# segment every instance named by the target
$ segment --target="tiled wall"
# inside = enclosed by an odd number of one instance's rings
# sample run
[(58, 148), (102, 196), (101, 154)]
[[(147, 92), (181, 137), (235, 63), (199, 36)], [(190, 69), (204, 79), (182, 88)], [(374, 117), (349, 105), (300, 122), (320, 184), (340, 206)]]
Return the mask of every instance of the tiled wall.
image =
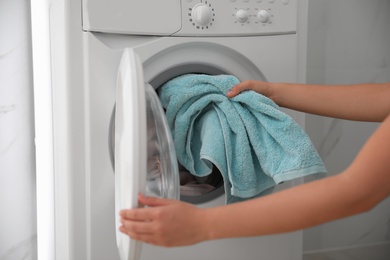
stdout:
[[(345, 84), (371, 82), (390, 82), (390, 0), (347, 0), (339, 1), (309, 0), (308, 64), (307, 79), (308, 83)], [(390, 199), (387, 199), (372, 211), (361, 215), (323, 225), (304, 231), (304, 251), (325, 250), (331, 248), (344, 247), (390, 241)], [(313, 116), (309, 116), (307, 122), (307, 129), (315, 144), (324, 160), (330, 174), (338, 173), (347, 167), (352, 161), (366, 140), (379, 124), (373, 123), (361, 123)]]
[(33, 106), (33, 90), (31, 64), (30, 10), (30, 0), (6, 0), (0, 2), (0, 260), (33, 260), (37, 259), (36, 244), (37, 236), (36, 221), (35, 176)]

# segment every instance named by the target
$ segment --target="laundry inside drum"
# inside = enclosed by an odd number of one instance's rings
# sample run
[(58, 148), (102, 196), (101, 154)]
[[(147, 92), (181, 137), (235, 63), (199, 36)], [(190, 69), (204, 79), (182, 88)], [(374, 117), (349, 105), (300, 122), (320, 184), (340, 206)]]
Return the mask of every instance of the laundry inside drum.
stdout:
[(147, 174), (146, 191), (147, 195), (169, 198), (179, 198), (182, 200), (196, 204), (208, 201), (223, 193), (223, 181), (222, 176), (216, 167), (214, 167), (212, 173), (204, 177), (198, 177), (193, 175), (177, 162), (174, 146), (169, 127), (165, 119), (165, 113), (161, 106), (154, 89), (151, 85), (146, 85), (147, 117)]
[[(204, 203), (212, 200), (224, 194), (224, 185), (223, 178), (220, 172), (216, 166), (213, 166), (212, 170), (209, 175), (201, 177), (194, 175), (178, 162), (178, 172), (180, 188), (179, 187), (180, 196), (180, 200), (196, 204)], [(148, 167), (154, 165), (154, 169), (150, 168), (148, 175), (154, 176), (158, 176), (159, 159), (152, 154), (148, 155), (149, 157), (150, 163), (148, 163)], [(148, 146), (148, 151), (155, 151), (159, 148), (154, 145), (154, 141), (150, 140)], [(148, 126), (148, 136), (150, 137), (154, 135), (153, 131), (157, 128)], [(148, 181), (149, 184), (154, 182)]]
[[(213, 166), (211, 173), (209, 175), (202, 177), (196, 176), (192, 174), (178, 162), (177, 163), (179, 168), (178, 173), (180, 186), (179, 190), (180, 194), (180, 200), (195, 204), (205, 203), (223, 195), (224, 193), (224, 183), (222, 175), (216, 166)], [(203, 74), (214, 75), (227, 74), (224, 72), (217, 68), (212, 67), (206, 64), (185, 64), (187, 65), (180, 66), (166, 70), (150, 81), (150, 85), (156, 90), (170, 80), (178, 76), (189, 74)], [(151, 156), (151, 165), (155, 165), (156, 168), (158, 164)], [(148, 130), (152, 131), (156, 128), (151, 124), (151, 129), (148, 124)], [(158, 171), (155, 169), (149, 172), (155, 175)], [(148, 151), (152, 151), (149, 148), (148, 146)], [(156, 150), (156, 147), (152, 148)]]
[(203, 177), (198, 177), (192, 174), (187, 170), (183, 166), (179, 165), (180, 190), (181, 198), (192, 196), (201, 196), (210, 193), (219, 188), (223, 186), (223, 179), (218, 169), (214, 166), (211, 174)]
[[(223, 178), (217, 167), (214, 166), (212, 171), (209, 175), (202, 177), (198, 177), (192, 174), (186, 169), (178, 163), (179, 171), (179, 180), (180, 188), (179, 186), (180, 200), (195, 204), (204, 203), (224, 194)], [(163, 160), (161, 160), (161, 156), (165, 156), (160, 151), (154, 132), (153, 128), (148, 128), (148, 151), (146, 193), (150, 196), (156, 196), (161, 197), (167, 192), (166, 190), (170, 188), (166, 178), (163, 175)]]
[[(166, 150), (168, 144), (166, 139), (159, 140), (159, 131), (153, 116), (151, 114), (151, 110), (148, 110), (147, 129), (147, 171), (146, 194), (150, 196), (165, 197), (169, 197), (174, 193), (180, 193), (180, 200), (195, 204), (207, 202), (216, 198), (224, 194), (224, 184), (222, 176), (218, 168), (214, 166), (210, 175), (203, 177), (198, 177), (193, 175), (176, 161), (171, 159), (176, 157)], [(109, 135), (110, 159), (112, 166), (115, 172), (115, 157), (114, 153), (115, 149), (115, 106), (111, 116)], [(178, 168), (178, 188), (169, 184), (168, 176), (172, 176), (175, 171), (173, 168), (175, 163)], [(168, 174), (167, 176), (163, 175), (164, 172)], [(165, 163), (170, 161), (173, 163)]]
[(165, 115), (158, 98), (152, 86), (145, 84), (147, 131), (147, 168), (146, 193), (147, 195), (173, 199), (179, 199), (179, 185), (178, 168), (174, 146), (169, 128), (165, 119)]

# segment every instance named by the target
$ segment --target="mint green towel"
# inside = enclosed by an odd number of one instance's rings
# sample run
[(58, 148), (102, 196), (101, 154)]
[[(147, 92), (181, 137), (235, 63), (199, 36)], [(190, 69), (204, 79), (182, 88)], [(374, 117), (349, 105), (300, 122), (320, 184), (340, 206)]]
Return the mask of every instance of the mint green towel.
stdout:
[(220, 170), (224, 180), (227, 203), (255, 197), (264, 194), (277, 184), (289, 180), (307, 175), (327, 172), (322, 161), (305, 132), (293, 119), (286, 114), (271, 100), (264, 96), (252, 91), (246, 91), (231, 99), (226, 97), (226, 93), (235, 85), (239, 83), (238, 79), (229, 75), (221, 75), (215, 76), (192, 74), (187, 74), (173, 79), (164, 84), (159, 90), (159, 95), (163, 106), (166, 110), (166, 115), (175, 145), (178, 161), (195, 176), (205, 176), (210, 174), (214, 165)]

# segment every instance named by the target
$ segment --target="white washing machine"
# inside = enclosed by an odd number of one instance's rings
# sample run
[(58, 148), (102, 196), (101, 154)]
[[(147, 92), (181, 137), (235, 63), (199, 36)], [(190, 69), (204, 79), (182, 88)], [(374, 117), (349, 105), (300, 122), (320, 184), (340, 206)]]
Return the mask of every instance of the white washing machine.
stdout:
[[(51, 53), (51, 75), (53, 114), (54, 221), (52, 241), (52, 259), (99, 260), (136, 259), (146, 260), (163, 259), (183, 259), (187, 260), (212, 259), (216, 260), (257, 259), (273, 260), (302, 259), (302, 232), (296, 232), (280, 235), (212, 241), (186, 247), (166, 248), (144, 245), (131, 241), (117, 232), (118, 207), (136, 205), (135, 195), (141, 190), (153, 195), (176, 197), (203, 207), (221, 206), (226, 202), (218, 171), (213, 172), (214, 189), (208, 193), (196, 196), (179, 196), (179, 188), (175, 152), (161, 152), (161, 156), (168, 154), (172, 156), (166, 160), (169, 170), (162, 176), (145, 176), (150, 147), (150, 140), (166, 130), (160, 123), (164, 117), (154, 91), (168, 80), (185, 73), (230, 74), (242, 80), (252, 79), (277, 82), (295, 82), (304, 80), (305, 55), (299, 42), (305, 42), (306, 1), (290, 0), (172, 0), (157, 1), (150, 0), (51, 0), (49, 5)], [(304, 125), (304, 114), (286, 110), (299, 124)], [(170, 141), (169, 137), (155, 139), (169, 151)], [(118, 80), (118, 70), (123, 77)], [(123, 144), (121, 137), (129, 142)], [(293, 185), (285, 182), (284, 187)]]

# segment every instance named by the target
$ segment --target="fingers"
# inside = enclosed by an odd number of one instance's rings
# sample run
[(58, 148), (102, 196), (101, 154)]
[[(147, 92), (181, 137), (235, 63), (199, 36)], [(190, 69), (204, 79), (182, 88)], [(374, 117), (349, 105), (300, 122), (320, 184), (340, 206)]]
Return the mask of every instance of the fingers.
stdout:
[(136, 240), (149, 244), (162, 247), (170, 247), (174, 246), (170, 243), (163, 240), (158, 236), (157, 236), (154, 234), (150, 234), (136, 233), (126, 232), (126, 229), (123, 229), (123, 232), (121, 229), (119, 230), (133, 239)]
[(150, 244), (168, 247), (194, 244), (200, 241), (201, 236), (195, 234), (198, 229), (199, 231), (200, 222), (197, 221), (201, 218), (198, 216), (199, 210), (196, 206), (186, 203), (178, 201), (157, 198), (140, 195), (138, 200), (143, 204), (149, 206), (145, 208), (129, 209), (120, 211), (122, 225), (119, 228), (119, 230), (134, 239), (145, 242)]
[(154, 230), (153, 229), (153, 224), (150, 222), (139, 221), (135, 221), (123, 219), (121, 219), (122, 226), (120, 226), (120, 231), (124, 232), (122, 233), (133, 234), (152, 234)]
[[(144, 242), (150, 244), (154, 245), (158, 245), (157, 240), (156, 242), (156, 237), (153, 232), (145, 232), (147, 231), (141, 232), (135, 231), (132, 229), (123, 225), (119, 227), (119, 230), (123, 233), (127, 235), (133, 239)], [(138, 229), (141, 230), (142, 230), (142, 228)]]
[(144, 221), (149, 220), (153, 218), (153, 212), (148, 208), (140, 208), (138, 209), (129, 209), (121, 210), (120, 212), (120, 216), (122, 219), (126, 219), (136, 221)]
[(174, 200), (163, 199), (155, 197), (148, 197), (141, 194), (139, 194), (139, 202), (144, 205), (149, 207), (144, 208), (130, 209), (125, 209), (120, 211), (120, 214), (121, 218), (127, 219), (135, 221), (145, 221), (150, 220), (156, 217), (156, 212), (158, 215), (158, 211), (154, 210), (153, 211), (153, 207), (165, 206), (176, 203), (178, 202)]
[(234, 86), (227, 94), (228, 97), (231, 98), (246, 90), (253, 90), (255, 89), (256, 81), (250, 80), (246, 80)]
[(159, 216), (159, 211), (152, 207), (149, 208), (142, 208), (122, 210), (120, 213), (121, 219), (121, 224), (122, 224), (119, 228), (120, 231), (125, 234), (136, 240), (142, 241), (151, 244), (156, 244), (155, 238), (156, 234), (156, 224), (152, 221)]
[[(123, 210), (120, 212), (121, 220), (122, 225), (118, 228), (121, 232), (136, 240), (155, 245), (166, 246), (163, 238), (161, 237), (165, 234), (164, 227), (167, 225), (163, 225), (164, 220), (163, 216), (164, 214), (162, 208), (164, 207), (150, 207), (146, 208), (142, 208)], [(160, 201), (153, 198), (149, 198), (145, 197), (142, 199), (146, 202), (154, 202), (158, 203)]]
[(138, 197), (139, 202), (146, 206), (152, 207), (161, 206), (165, 206), (171, 204), (175, 202), (174, 200), (165, 199), (154, 197), (148, 197), (141, 194), (139, 194)]

